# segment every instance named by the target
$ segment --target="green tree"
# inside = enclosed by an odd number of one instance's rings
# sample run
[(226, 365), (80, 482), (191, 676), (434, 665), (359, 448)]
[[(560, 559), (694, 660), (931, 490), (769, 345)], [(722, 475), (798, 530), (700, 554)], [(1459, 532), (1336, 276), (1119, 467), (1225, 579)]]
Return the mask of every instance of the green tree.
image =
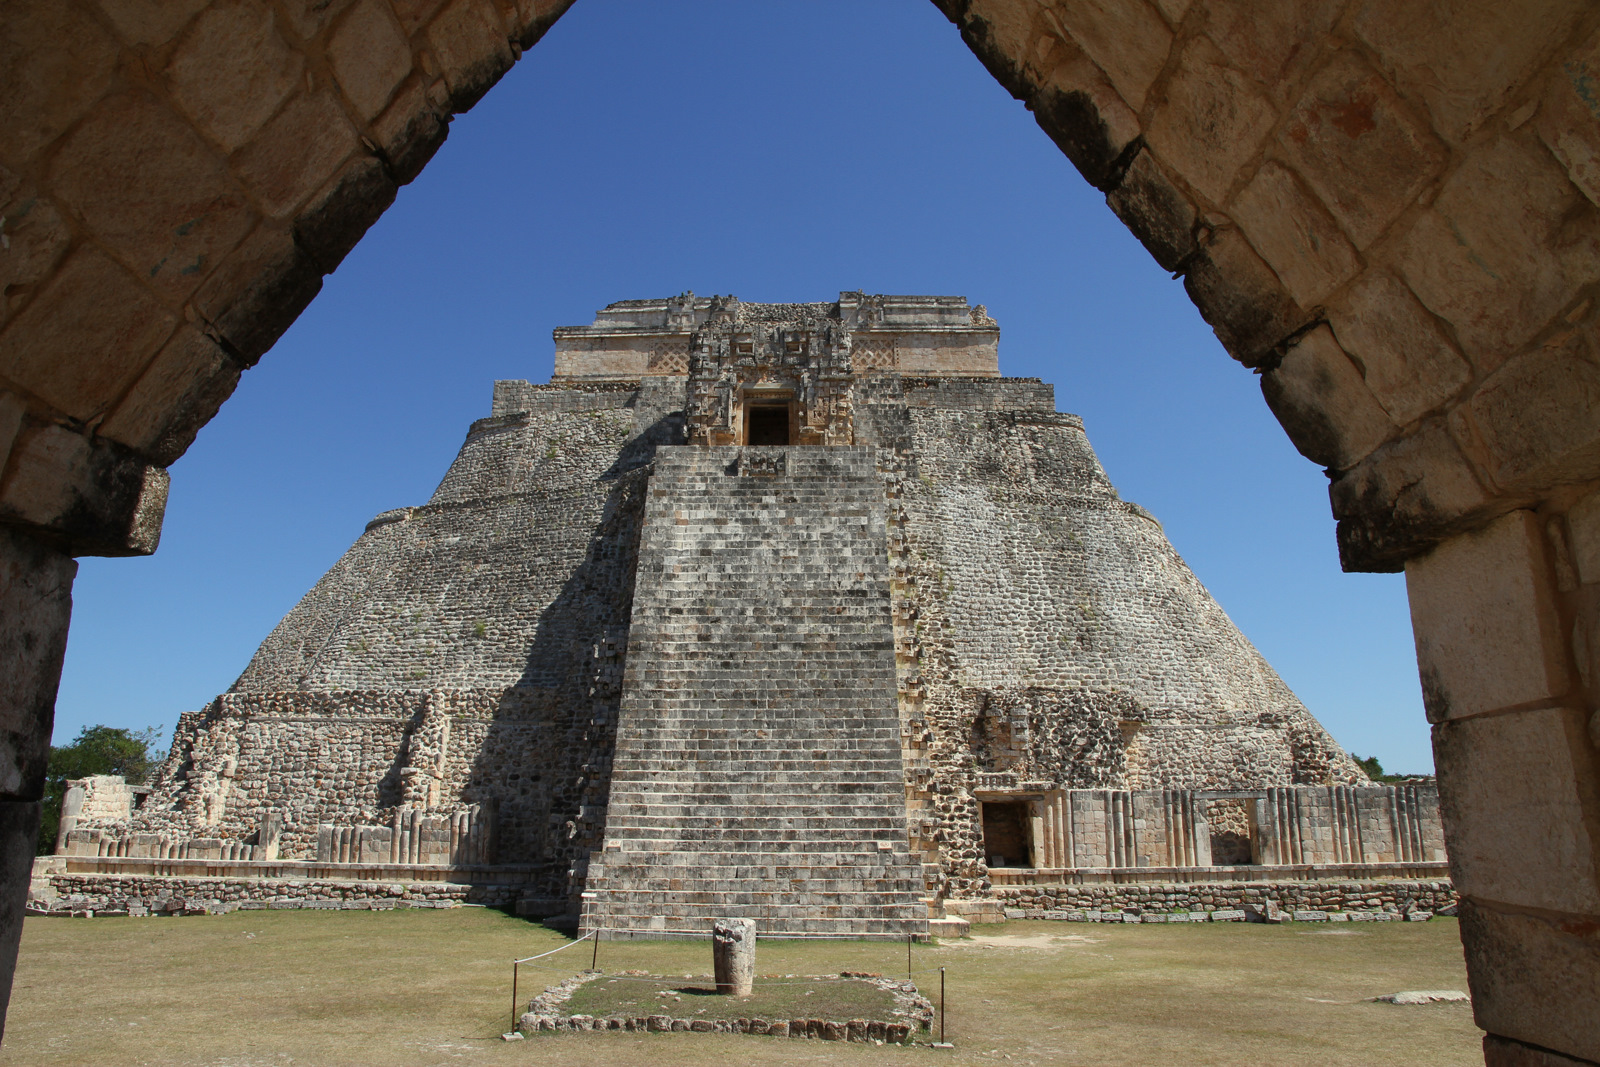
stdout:
[(1430, 774), (1395, 774), (1386, 772), (1376, 756), (1361, 758), (1351, 753), (1351, 757), (1373, 782), (1385, 784), (1403, 783), (1430, 780), (1434, 777)]
[(130, 784), (145, 784), (155, 769), (165, 759), (165, 752), (158, 749), (162, 731), (158, 726), (138, 731), (96, 725), (84, 727), (70, 745), (51, 746), (36, 854), (45, 855), (53, 853), (59, 830), (61, 811), (68, 781), (95, 775), (121, 775)]

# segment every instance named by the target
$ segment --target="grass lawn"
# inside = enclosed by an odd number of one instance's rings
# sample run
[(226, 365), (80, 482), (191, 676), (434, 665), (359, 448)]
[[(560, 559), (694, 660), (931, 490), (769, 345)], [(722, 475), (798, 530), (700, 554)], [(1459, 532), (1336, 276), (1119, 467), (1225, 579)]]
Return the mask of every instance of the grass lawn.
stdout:
[[(496, 911), (462, 910), (385, 912), (275, 911), (186, 918), (27, 919), (0, 1065), (201, 1065), (471, 1064), (654, 1065), (861, 1063), (894, 1064), (1275, 1065), (1481, 1065), (1480, 1035), (1463, 1003), (1408, 1007), (1366, 1002), (1365, 998), (1406, 989), (1466, 989), (1456, 922), (1339, 925), (1010, 923), (976, 928), (974, 938), (914, 948), (914, 968), (948, 968), (950, 1052), (718, 1034), (554, 1034), (506, 1044), (497, 1038), (510, 1021), (510, 960), (562, 945), (560, 935)], [(758, 945), (758, 974), (904, 973), (905, 946), (879, 942), (762, 942)], [(620, 942), (600, 945), (601, 970), (700, 975), (710, 972), (710, 943)], [(544, 987), (589, 966), (589, 943), (522, 968), (522, 1006)], [(938, 973), (917, 975), (922, 991), (938, 1002)]]

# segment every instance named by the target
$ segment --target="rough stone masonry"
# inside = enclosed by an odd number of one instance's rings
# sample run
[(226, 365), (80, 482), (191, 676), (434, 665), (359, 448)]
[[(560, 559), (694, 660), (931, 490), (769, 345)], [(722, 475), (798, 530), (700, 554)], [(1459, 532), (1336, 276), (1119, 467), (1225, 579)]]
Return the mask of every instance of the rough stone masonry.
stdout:
[[(962, 297), (840, 295), (835, 303), (761, 304), (686, 295), (609, 305), (590, 326), (559, 328), (551, 383), (502, 382), (429, 503), (383, 513), (269, 636), (231, 690), (178, 722), (170, 757), (147, 792), (91, 780), (67, 806), (54, 881), (83, 909), (131, 904), (144, 878), (478, 884), (489, 898), (619, 935), (704, 935), (715, 918), (751, 918), (765, 934), (919, 935), (944, 910), (1059, 899), (1017, 886), (1103, 884), (1098, 897), (1152, 883), (1443, 878), (1444, 845), (1431, 784), (1372, 785), (1236, 628), (1170, 546), (1154, 516), (1116, 494), (1075, 416), (1057, 412), (1049, 384), (998, 376), (998, 325)], [(125, 896), (96, 898), (96, 878)]]

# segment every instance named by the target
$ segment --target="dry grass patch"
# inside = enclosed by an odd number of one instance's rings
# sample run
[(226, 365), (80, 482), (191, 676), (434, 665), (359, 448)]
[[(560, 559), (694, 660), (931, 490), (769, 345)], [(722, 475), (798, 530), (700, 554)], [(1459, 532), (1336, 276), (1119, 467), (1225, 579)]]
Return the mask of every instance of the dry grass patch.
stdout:
[[(366, 1064), (660, 1065), (841, 1063), (940, 1064), (1257, 1065), (1481, 1065), (1480, 1033), (1462, 1003), (1409, 1007), (1369, 1003), (1366, 998), (1405, 989), (1466, 988), (1456, 923), (1375, 924), (1360, 930), (1308, 925), (1181, 924), (1097, 925), (1019, 922), (977, 929), (978, 938), (914, 949), (914, 967), (948, 967), (951, 1052), (720, 1034), (554, 1034), (506, 1044), (497, 1037), (510, 1024), (510, 960), (562, 945), (560, 935), (494, 911), (463, 910), (377, 912), (279, 911), (174, 919), (27, 919), (0, 1065), (160, 1064), (229, 1067)], [(904, 972), (905, 947), (892, 942), (760, 942), (759, 973)], [(619, 942), (599, 946), (602, 970), (699, 975), (710, 969), (709, 943)], [(522, 1006), (545, 986), (587, 967), (592, 946), (584, 943), (523, 970)], [(916, 976), (924, 992), (937, 1001), (937, 973)]]

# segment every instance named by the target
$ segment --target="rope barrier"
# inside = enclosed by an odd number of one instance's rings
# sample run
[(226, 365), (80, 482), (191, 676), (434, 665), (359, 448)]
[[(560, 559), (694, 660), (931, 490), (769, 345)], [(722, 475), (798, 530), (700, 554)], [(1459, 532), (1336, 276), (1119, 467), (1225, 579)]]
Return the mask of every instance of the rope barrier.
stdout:
[[(515, 1031), (518, 1017), (518, 988), (520, 967), (556, 954), (587, 940), (595, 944), (590, 970), (597, 973), (598, 945), (606, 931), (592, 930), (575, 939), (550, 951), (513, 960), (511, 1031)], [(696, 975), (680, 978), (671, 975), (647, 976), (617, 974), (604, 976), (605, 982), (628, 982), (659, 985), (680, 981), (714, 981), (713, 975)], [(938, 972), (941, 976), (940, 1017), (941, 1045), (944, 1037), (944, 1022), (943, 1013), (945, 970), (943, 966), (913, 969), (912, 960), (913, 935), (907, 935), (906, 951), (907, 957), (906, 978)], [(861, 938), (845, 935), (801, 934), (794, 935), (764, 934), (757, 932), (757, 939), (769, 941), (852, 941), (861, 943)], [(846, 977), (842, 972), (838, 975), (819, 975), (797, 980), (759, 979), (762, 986), (795, 986), (814, 985), (819, 981)], [(532, 970), (546, 973), (567, 972), (565, 967), (541, 966)], [(700, 941), (701, 937), (673, 939)], [(710, 935), (704, 935), (703, 940), (710, 940)], [(848, 977), (858, 977), (855, 972)], [(890, 977), (886, 974), (876, 977)]]
[[(585, 934), (577, 939), (550, 951), (525, 958), (513, 960), (513, 979), (511, 997), (511, 1017), (510, 1026), (507, 1033), (515, 1033), (518, 1016), (518, 989), (520, 965), (549, 956), (578, 944), (594, 935), (594, 931)], [(598, 940), (596, 938), (596, 953)]]
[(527, 963), (557, 953), (591, 938), (596, 934), (593, 930), (578, 938), (554, 949), (544, 953), (511, 961), (515, 964)]

